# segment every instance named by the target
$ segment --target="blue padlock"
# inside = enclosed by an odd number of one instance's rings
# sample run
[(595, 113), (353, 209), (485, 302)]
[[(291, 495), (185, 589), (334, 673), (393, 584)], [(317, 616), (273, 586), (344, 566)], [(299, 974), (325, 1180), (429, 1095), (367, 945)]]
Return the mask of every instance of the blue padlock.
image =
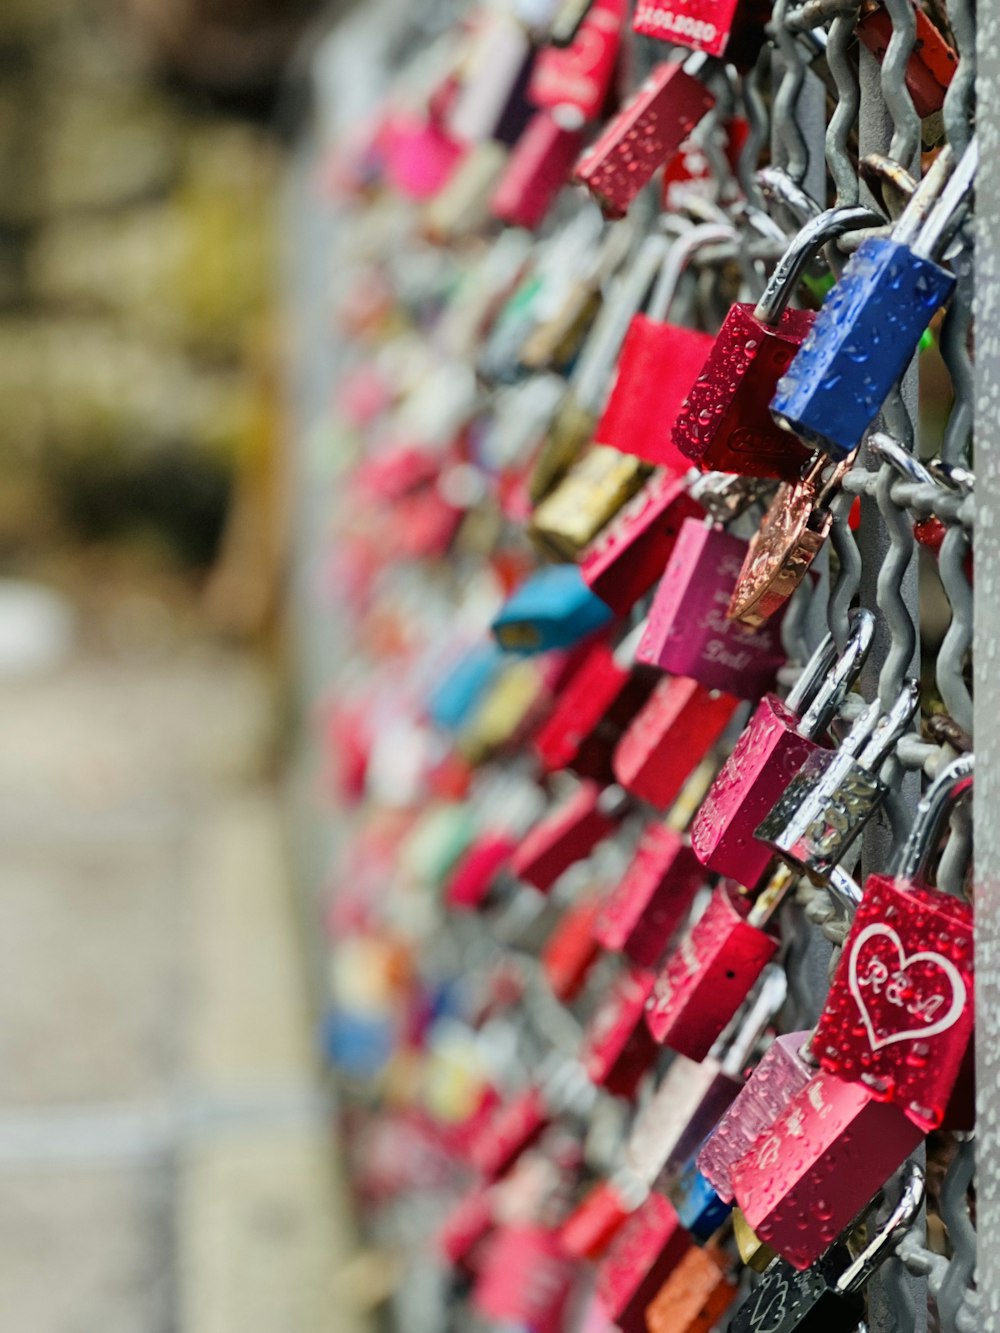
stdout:
[(586, 584), (577, 565), (566, 564), (543, 567), (534, 573), (512, 593), (492, 622), (491, 631), (498, 644), (506, 651), (528, 655), (573, 646), (608, 624), (613, 618), (613, 612)]
[(681, 1222), (697, 1242), (705, 1242), (715, 1233), (732, 1212), (734, 1204), (725, 1202), (716, 1192), (704, 1175), (697, 1168), (697, 1151), (686, 1165), (671, 1192), (671, 1197)]
[(429, 720), (435, 725), (448, 730), (457, 730), (467, 722), (504, 666), (504, 656), (493, 642), (484, 642), (470, 647), (433, 687), (426, 701), (425, 707)]
[(889, 237), (872, 237), (863, 241), (846, 266), (776, 390), (770, 407), (777, 422), (838, 461), (853, 453), (912, 358), (933, 315), (949, 299), (957, 279), (936, 261), (952, 234), (973, 185), (978, 157), (974, 137), (956, 165), (951, 148), (946, 146), (920, 184)]

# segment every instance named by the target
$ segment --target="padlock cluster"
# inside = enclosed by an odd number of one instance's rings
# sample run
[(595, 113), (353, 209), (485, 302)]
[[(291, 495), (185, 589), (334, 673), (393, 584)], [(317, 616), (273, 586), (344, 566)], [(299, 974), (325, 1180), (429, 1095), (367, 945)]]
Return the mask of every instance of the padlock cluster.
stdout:
[[(973, 476), (957, 366), (971, 366), (968, 289), (977, 138), (949, 86), (960, 63), (937, 14), (904, 3), (922, 39), (904, 49), (890, 7), (730, 0), (509, 0), (454, 12), (414, 2), (424, 27), (375, 109), (328, 153), (321, 180), (338, 213), (333, 313), (340, 345), (334, 430), (311, 442), (335, 474), (332, 530), (320, 580), (337, 614), (335, 686), (322, 718), (339, 834), (332, 875), (327, 1053), (339, 1073), (351, 1177), (374, 1243), (400, 1248), (433, 1283), (400, 1278), (402, 1320), (423, 1301), (418, 1327), (566, 1333), (854, 1329), (867, 1317), (865, 1286), (895, 1254), (931, 1270), (916, 1224), (973, 1129), (974, 940), (969, 831), (973, 769), (968, 673)], [(848, 24), (853, 55), (896, 69), (924, 151), (862, 157), (845, 126), (832, 149), (869, 183), (866, 203), (831, 174), (815, 199), (788, 139), (796, 72), (842, 93), (843, 70), (824, 53)], [(920, 347), (953, 372), (956, 407), (937, 458), (921, 459), (904, 386)], [(913, 668), (914, 650), (932, 631), (903, 585), (916, 552), (955, 610), (935, 674)]]

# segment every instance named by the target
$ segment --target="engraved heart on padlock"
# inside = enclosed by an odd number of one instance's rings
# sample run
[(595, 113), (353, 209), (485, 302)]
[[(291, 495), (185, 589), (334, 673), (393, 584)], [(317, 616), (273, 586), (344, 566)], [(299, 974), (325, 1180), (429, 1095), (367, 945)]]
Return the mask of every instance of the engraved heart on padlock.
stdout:
[[(852, 945), (849, 962), (849, 987), (862, 1017), (873, 1052), (900, 1041), (930, 1038), (952, 1028), (963, 1012), (967, 997), (966, 983), (952, 961), (934, 951), (921, 951), (907, 955), (899, 935), (887, 924), (873, 923), (862, 930)], [(868, 947), (867, 970), (861, 975), (860, 956), (867, 946), (876, 939), (884, 939), (893, 947), (895, 968), (891, 969), (876, 951), (877, 946)], [(950, 993), (950, 1005), (943, 1017), (919, 1027), (891, 1030), (892, 1017), (934, 1018), (948, 1000), (948, 989)], [(932, 970), (930, 977), (916, 975), (910, 970), (926, 963)], [(871, 1012), (877, 1008), (878, 1026)], [(870, 1008), (867, 995), (874, 997)]]
[(750, 1328), (756, 1333), (776, 1333), (784, 1324), (787, 1314), (787, 1300), (789, 1285), (787, 1281), (781, 1281), (772, 1291), (769, 1286), (762, 1288), (761, 1293), (762, 1299), (757, 1302), (749, 1316)]

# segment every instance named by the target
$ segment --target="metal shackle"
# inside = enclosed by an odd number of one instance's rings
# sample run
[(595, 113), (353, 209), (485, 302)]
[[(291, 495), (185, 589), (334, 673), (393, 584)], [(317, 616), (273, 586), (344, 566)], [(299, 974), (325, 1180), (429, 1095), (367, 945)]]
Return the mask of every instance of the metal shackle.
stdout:
[(765, 325), (773, 326), (778, 323), (808, 263), (825, 244), (851, 231), (884, 224), (882, 216), (863, 206), (848, 206), (828, 209), (806, 223), (793, 239), (774, 269), (763, 294), (754, 311), (755, 318)]
[(936, 846), (937, 837), (943, 821), (961, 800), (971, 792), (973, 786), (974, 766), (974, 754), (964, 754), (953, 760), (940, 771), (918, 804), (912, 828), (899, 853), (893, 872), (896, 877), (911, 882), (928, 879), (927, 871)]

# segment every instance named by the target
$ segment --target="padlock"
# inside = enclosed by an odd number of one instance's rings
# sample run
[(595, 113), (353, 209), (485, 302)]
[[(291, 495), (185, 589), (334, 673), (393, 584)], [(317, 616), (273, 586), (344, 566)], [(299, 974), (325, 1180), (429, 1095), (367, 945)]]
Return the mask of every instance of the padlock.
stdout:
[(540, 110), (533, 116), (515, 145), (490, 200), (490, 210), (494, 217), (508, 225), (533, 230), (541, 226), (553, 205), (560, 190), (567, 183), (582, 143), (581, 131), (561, 127), (550, 113)]
[(697, 1243), (702, 1244), (712, 1238), (732, 1213), (732, 1203), (723, 1200), (697, 1166), (696, 1156), (692, 1156), (682, 1169), (678, 1177), (669, 1190), (669, 1196), (675, 1207), (682, 1223)]
[(533, 1333), (559, 1333), (563, 1329), (573, 1288), (574, 1265), (562, 1249), (555, 1229), (535, 1224), (522, 1224), (499, 1228), (485, 1240), (471, 1297), (472, 1308), (485, 1318), (496, 1322), (495, 1327), (531, 1329)]
[(496, 1181), (506, 1174), (521, 1155), (533, 1146), (560, 1116), (569, 1114), (584, 1115), (593, 1102), (593, 1091), (577, 1062), (553, 1055), (540, 1069), (536, 1080), (500, 1103), (490, 1115), (468, 1146), (469, 1163), (484, 1181)]
[(591, 192), (608, 218), (621, 218), (653, 175), (676, 151), (693, 128), (715, 104), (714, 94), (695, 75), (704, 67), (705, 57), (697, 54), (684, 63), (665, 62), (657, 66), (626, 105), (618, 113), (591, 147), (584, 151), (577, 163), (574, 178)]
[(575, 1258), (595, 1261), (602, 1258), (631, 1215), (644, 1203), (649, 1194), (649, 1189), (625, 1168), (609, 1179), (599, 1181), (565, 1220), (560, 1231), (560, 1238), (565, 1250)]
[(697, 1063), (683, 1056), (676, 1056), (655, 1092), (637, 1116), (624, 1151), (624, 1164), (645, 1184), (663, 1190), (668, 1189), (743, 1086), (743, 1067), (786, 995), (787, 982), (781, 969), (773, 966), (761, 983), (757, 995), (733, 1025), (734, 1036), (723, 1038), (710, 1058)]
[(818, 1024), (813, 1047), (824, 1069), (843, 1079), (859, 1082), (876, 1097), (897, 1105), (925, 1132), (941, 1125), (963, 1067), (974, 1028), (973, 993), (974, 979), (973, 912), (970, 904), (932, 886), (929, 872), (944, 821), (957, 802), (971, 793), (974, 760), (963, 754), (942, 769), (919, 804), (910, 834), (890, 873), (869, 876)]
[(649, 668), (629, 662), (633, 654), (627, 638), (615, 651), (604, 642), (596, 644), (564, 687), (550, 716), (534, 737), (534, 746), (544, 772), (551, 773), (567, 768), (582, 776), (604, 783), (613, 781), (611, 755), (622, 733), (649, 697), (657, 681), (657, 673)]
[(428, 718), (434, 725), (450, 730), (456, 730), (468, 721), (502, 668), (504, 659), (493, 643), (485, 642), (470, 647), (442, 676), (427, 697), (425, 707)]
[(596, 443), (574, 464), (551, 492), (545, 496), (534, 511), (527, 529), (529, 537), (545, 556), (559, 560), (577, 560), (584, 549), (642, 486), (649, 475), (649, 466), (632, 456)]
[(704, 511), (699, 503), (690, 496), (686, 480), (672, 475), (666, 470), (654, 474), (582, 552), (580, 568), (584, 581), (618, 616), (625, 617), (636, 602), (650, 590), (663, 573), (685, 519), (703, 517)]
[(618, 788), (601, 788), (595, 782), (583, 781), (568, 797), (546, 813), (521, 839), (510, 860), (510, 870), (514, 877), (546, 893), (570, 866), (587, 857), (600, 842), (615, 830), (623, 812), (622, 794)]
[(643, 1021), (645, 1007), (656, 974), (650, 969), (630, 964), (621, 971), (611, 985), (585, 1029), (580, 1051), (580, 1059), (595, 1086), (604, 1088), (615, 1096), (631, 1099), (658, 1052)]
[(842, 459), (856, 448), (915, 353), (921, 337), (936, 311), (949, 300), (957, 278), (937, 261), (965, 207), (975, 176), (978, 149), (973, 137), (956, 167), (950, 146), (944, 147), (888, 237), (866, 238), (850, 258), (840, 278), (823, 305), (810, 332), (777, 387), (771, 405), (776, 421), (837, 460)]
[(729, 1275), (729, 1261), (723, 1250), (713, 1246), (688, 1249), (646, 1309), (646, 1325), (649, 1333), (711, 1333), (736, 1297), (738, 1288)]
[(764, 0), (672, 0), (670, 7), (661, 0), (638, 0), (633, 19), (633, 30), (640, 34), (723, 58), (742, 72), (751, 69), (766, 39), (765, 26), (770, 19), (771, 5)]
[(529, 100), (538, 107), (547, 109), (560, 123), (577, 128), (599, 117), (608, 100), (617, 63), (628, 6), (623, 0), (593, 0), (569, 42), (561, 45), (554, 43), (540, 51), (534, 65), (528, 91)]
[(478, 147), (489, 140), (509, 146), (516, 141), (531, 114), (531, 107), (525, 96), (531, 75), (535, 54), (528, 32), (511, 12), (500, 9), (482, 9), (479, 13), (463, 63), (463, 80), (448, 109), (445, 121), (450, 134)]
[(480, 231), (489, 223), (489, 200), (505, 168), (508, 156), (507, 149), (494, 140), (490, 139), (475, 144), (462, 158), (442, 189), (433, 197), (424, 209), (422, 221), (424, 232), (434, 243), (443, 245)]
[(923, 1133), (898, 1107), (876, 1100), (866, 1089), (819, 1070), (788, 1102), (766, 1134), (760, 1136), (746, 1155), (732, 1164), (732, 1182), (738, 1204), (752, 1230), (795, 1268), (802, 1269), (817, 1261), (869, 1203), (874, 1185), (886, 1181), (923, 1142)]
[(817, 881), (825, 880), (887, 797), (889, 789), (878, 773), (911, 720), (919, 704), (920, 686), (914, 678), (903, 681), (897, 699), (885, 710), (877, 698), (864, 709), (837, 750), (813, 750), (754, 833), (756, 839)]
[(833, 526), (832, 500), (839, 494), (841, 482), (853, 463), (853, 455), (835, 465), (822, 454), (798, 482), (786, 482), (781, 485), (750, 544), (726, 616), (752, 628), (757, 628), (784, 605), (803, 581), (828, 537)]
[(686, 676), (667, 676), (661, 680), (619, 740), (612, 756), (612, 768), (616, 780), (625, 791), (660, 810), (666, 810), (672, 805), (699, 760), (711, 750), (729, 723), (740, 702), (732, 693), (709, 689)]
[(803, 1272), (781, 1259), (770, 1266), (730, 1323), (730, 1333), (792, 1333), (793, 1329), (816, 1333), (854, 1330), (866, 1313), (861, 1289), (891, 1254), (917, 1218), (924, 1196), (924, 1174), (919, 1166), (911, 1163), (904, 1174), (899, 1200), (855, 1259), (842, 1242)]
[(645, 967), (655, 967), (672, 935), (689, 911), (695, 895), (704, 882), (704, 871), (681, 835), (661, 824), (653, 823), (644, 830), (634, 857), (620, 881), (603, 902), (594, 924), (594, 939), (610, 952), (621, 952), (633, 963)]
[(741, 1262), (755, 1272), (763, 1273), (776, 1257), (775, 1251), (761, 1241), (751, 1229), (739, 1208), (735, 1207), (731, 1215), (733, 1230), (733, 1236)]
[(620, 1333), (646, 1333), (645, 1311), (669, 1275), (690, 1247), (691, 1242), (669, 1201), (659, 1194), (651, 1194), (620, 1230), (597, 1270), (596, 1289), (599, 1302)]
[(673, 439), (682, 453), (703, 468), (796, 482), (809, 455), (805, 447), (771, 418), (770, 406), (776, 387), (813, 324), (813, 311), (787, 308), (803, 270), (823, 244), (850, 231), (882, 220), (864, 207), (830, 209), (805, 224), (778, 263), (757, 306), (739, 302), (731, 308), (698, 377), (673, 426)]
[(687, 265), (701, 247), (733, 242), (735, 231), (715, 222), (689, 228), (667, 249), (663, 267), (646, 312), (634, 315), (622, 345), (616, 375), (594, 439), (680, 475), (687, 472), (690, 465), (671, 439), (671, 427), (697, 377), (712, 346), (713, 337), (692, 328), (667, 322), (670, 306)]
[(409, 117), (400, 115), (392, 117), (383, 134), (384, 172), (388, 186), (414, 200), (423, 201), (431, 199), (444, 188), (468, 152), (468, 145), (450, 134), (445, 127), (432, 117)]
[(437, 1235), (437, 1249), (446, 1262), (452, 1266), (471, 1273), (475, 1270), (477, 1252), (494, 1225), (494, 1220), (490, 1186), (477, 1183), (459, 1201), (449, 1213)]
[(785, 1105), (815, 1072), (815, 1062), (808, 1063), (801, 1053), (812, 1034), (809, 1030), (778, 1036), (768, 1049), (744, 1086), (700, 1149), (697, 1165), (700, 1171), (723, 1199), (731, 1202), (734, 1197), (731, 1175), (732, 1164), (746, 1154), (761, 1135), (767, 1132)]
[(771, 686), (784, 659), (778, 622), (772, 621), (754, 633), (726, 619), (725, 615), (748, 544), (728, 531), (689, 518), (684, 522), (655, 594), (646, 627), (637, 652), (637, 660), (677, 675), (693, 678), (708, 689), (720, 689), (741, 698), (757, 698)]
[(481, 764), (499, 751), (516, 746), (544, 719), (551, 705), (552, 696), (547, 684), (544, 666), (545, 658), (534, 658), (529, 660), (511, 660), (478, 707), (473, 718), (462, 730), (456, 742), (456, 753), (470, 764)]
[(537, 570), (510, 595), (492, 622), (491, 631), (499, 646), (508, 652), (535, 653), (573, 646), (610, 623), (613, 613), (585, 584), (578, 569), (571, 565), (555, 565)]
[(824, 733), (860, 674), (874, 638), (875, 622), (872, 613), (862, 609), (851, 613), (850, 638), (838, 662), (832, 635), (822, 640), (785, 701), (770, 693), (761, 701), (701, 806), (691, 828), (692, 849), (706, 867), (754, 887), (772, 860), (771, 850), (756, 840), (755, 829), (814, 749), (822, 747)]
[(588, 894), (566, 909), (543, 948), (540, 957), (542, 971), (555, 997), (564, 1004), (569, 1004), (579, 995), (594, 964), (600, 955), (600, 947), (595, 935), (595, 926), (603, 906), (601, 896)]
[(707, 908), (662, 963), (647, 1008), (646, 1023), (656, 1041), (697, 1062), (705, 1058), (733, 1018), (779, 946), (780, 939), (770, 926), (773, 915), (794, 883), (794, 876), (783, 866), (753, 904), (728, 880), (717, 886)]
[(460, 911), (478, 911), (485, 905), (495, 882), (502, 869), (508, 864), (518, 845), (517, 837), (511, 832), (488, 830), (478, 836), (467, 849), (454, 868), (445, 889), (445, 901), (450, 908)]
[[(933, 22), (917, 3), (913, 7), (916, 31), (913, 50), (906, 64), (905, 82), (919, 117), (923, 120), (941, 110), (945, 96), (957, 69), (958, 55), (945, 39)], [(887, 9), (875, 0), (863, 0), (855, 33), (859, 40), (881, 65), (884, 61), (894, 30), (893, 21)]]

